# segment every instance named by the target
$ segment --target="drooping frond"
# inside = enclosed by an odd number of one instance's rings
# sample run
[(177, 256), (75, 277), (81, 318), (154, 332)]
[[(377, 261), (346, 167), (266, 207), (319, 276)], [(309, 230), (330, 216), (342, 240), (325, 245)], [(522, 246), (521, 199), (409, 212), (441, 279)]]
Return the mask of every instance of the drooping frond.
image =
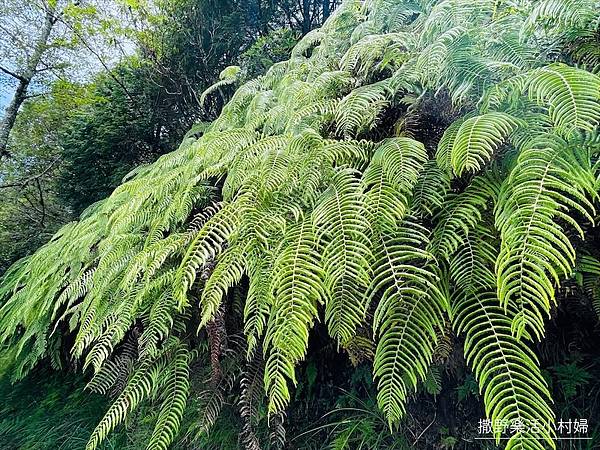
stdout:
[(199, 100), (201, 105), (205, 105), (204, 104), (208, 95), (220, 89), (224, 86), (229, 85), (235, 83), (241, 70), (240, 66), (229, 66), (223, 70), (220, 74), (220, 80), (216, 83), (210, 86), (205, 90), (202, 93)]
[(524, 25), (525, 29), (524, 32), (532, 30), (537, 22), (548, 23), (566, 28), (573, 27), (583, 28), (591, 22), (598, 18), (597, 9), (598, 5), (596, 1), (592, 0), (540, 0), (534, 7)]
[(212, 318), (220, 305), (223, 297), (227, 294), (228, 289), (239, 282), (244, 272), (244, 256), (243, 249), (239, 246), (233, 245), (228, 248), (219, 256), (218, 261), (212, 273), (206, 282), (200, 299), (201, 305), (201, 326), (206, 323)]
[(490, 107), (500, 104), (505, 101), (516, 101), (521, 94), (525, 93), (540, 106), (548, 109), (549, 116), (560, 135), (567, 137), (578, 129), (582, 130), (591, 131), (598, 125), (600, 113), (600, 77), (584, 70), (571, 67), (561, 63), (555, 63), (516, 76), (500, 83), (487, 94), (484, 101), (484, 107)]
[(108, 433), (123, 421), (128, 413), (132, 411), (146, 398), (151, 394), (159, 374), (164, 367), (166, 360), (160, 357), (156, 359), (145, 359), (140, 366), (129, 379), (126, 387), (111, 406), (101, 421), (93, 432), (86, 446), (86, 450), (94, 450), (106, 437)]
[(432, 216), (443, 207), (443, 203), (449, 188), (449, 177), (446, 172), (441, 169), (435, 159), (426, 162), (414, 188), (411, 211), (414, 215), (419, 217), (426, 216)]
[(483, 212), (492, 209), (499, 194), (501, 180), (496, 172), (491, 170), (475, 178), (467, 188), (462, 193), (449, 196), (443, 208), (437, 216), (438, 221), (432, 235), (430, 247), (433, 253), (448, 259), (462, 242), (468, 234), (470, 229), (474, 227), (481, 219)]
[(378, 403), (390, 424), (396, 423), (404, 414), (407, 397), (425, 377), (431, 361), (437, 337), (436, 329), (443, 324), (447, 301), (437, 287), (438, 278), (435, 273), (433, 256), (424, 249), (427, 244), (427, 230), (408, 217), (396, 232), (380, 234), (376, 247), (377, 264), (372, 284), (369, 289), (371, 299), (378, 295), (382, 296), (374, 316), (374, 330), (378, 340), (374, 363), (374, 374), (378, 381)]
[(378, 82), (373, 84), (360, 87), (354, 90), (340, 101), (336, 109), (335, 121), (340, 132), (347, 137), (353, 137), (374, 127), (383, 110), (389, 103), (387, 98), (388, 86), (386, 82)]
[(317, 316), (317, 304), (324, 301), (326, 294), (321, 265), (311, 220), (305, 219), (285, 233), (287, 243), (275, 262), (273, 270), (274, 274), (271, 287), (275, 299), (265, 338), (265, 352), (268, 356), (265, 371), (265, 384), (269, 402), (269, 410), (273, 412), (283, 411), (290, 397), (287, 381), (296, 382), (294, 365), (304, 357), (308, 343), (308, 334), (311, 326)]
[(190, 244), (178, 270), (175, 282), (175, 297), (179, 303), (180, 307), (188, 303), (187, 292), (195, 281), (197, 272), (202, 265), (207, 262), (209, 258), (215, 258), (222, 248), (227, 239), (235, 230), (240, 221), (240, 215), (242, 214), (246, 199), (240, 196), (238, 200), (226, 206), (209, 219), (198, 232)]
[(148, 450), (164, 450), (168, 449), (179, 429), (180, 424), (187, 401), (189, 386), (189, 365), (191, 356), (185, 347), (181, 346), (175, 352), (169, 368), (167, 367), (167, 377), (162, 394), (163, 400), (156, 425), (148, 445)]
[[(496, 213), (496, 225), (501, 233), (502, 243), (496, 266), (498, 281), (498, 296), (504, 308), (514, 302), (519, 310), (513, 320), (512, 330), (519, 336), (530, 331), (539, 338), (543, 335), (544, 319), (555, 302), (554, 283), (559, 284), (560, 278), (571, 274), (575, 261), (575, 251), (564, 226), (569, 226), (583, 236), (582, 227), (572, 215), (574, 211), (593, 223), (594, 207), (588, 199), (589, 194), (595, 196), (593, 175), (590, 165), (589, 155), (583, 147), (577, 147), (577, 141), (569, 142), (550, 136), (540, 139), (520, 155), (517, 165), (505, 182), (499, 200)], [(572, 147), (579, 148), (578, 152), (571, 151)]]
[[(524, 341), (516, 338), (511, 331), (513, 317), (518, 313), (514, 305), (502, 306), (496, 297), (493, 267), (496, 257), (494, 239), (484, 227), (479, 226), (469, 233), (450, 261), (450, 275), (455, 288), (451, 300), (452, 313), (456, 332), (465, 334), (464, 350), (468, 364), (472, 367), (483, 395), (486, 413), (493, 423), (539, 423), (540, 427), (537, 432), (525, 427), (511, 435), (506, 445), (506, 449), (541, 450), (549, 447), (555, 449), (555, 434), (551, 424), (554, 418), (550, 405), (550, 393), (539, 368), (537, 357)], [(496, 442), (500, 442), (502, 429), (494, 429)]]
[(345, 342), (352, 336), (357, 325), (364, 319), (365, 309), (364, 294), (370, 282), (370, 265), (371, 253), (365, 204), (361, 194), (360, 181), (352, 170), (342, 170), (336, 174), (329, 189), (325, 193), (313, 213), (313, 220), (316, 227), (316, 236), (322, 249), (322, 259), (327, 295), (325, 318), (331, 336), (340, 342)]

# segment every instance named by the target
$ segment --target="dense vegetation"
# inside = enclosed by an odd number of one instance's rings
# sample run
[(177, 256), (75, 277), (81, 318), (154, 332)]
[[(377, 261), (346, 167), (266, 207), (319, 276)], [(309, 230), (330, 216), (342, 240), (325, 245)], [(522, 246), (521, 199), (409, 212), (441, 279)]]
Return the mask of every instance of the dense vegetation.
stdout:
[[(600, 61), (598, 1), (402, 0), (344, 1), (321, 27), (307, 33), (293, 49), (289, 60), (273, 64), (264, 75), (244, 81), (256, 68), (227, 67), (198, 100), (218, 111), (227, 86), (241, 84), (216, 119), (204, 115), (175, 151), (134, 169), (110, 196), (88, 207), (77, 221), (64, 226), (44, 247), (10, 267), (0, 285), (3, 368), (16, 379), (39, 376), (40, 365), (78, 367), (91, 377), (87, 389), (113, 397), (109, 408), (89, 437), (86, 449), (100, 448), (119, 425), (134, 426), (135, 443), (152, 449), (177, 448), (481, 448), (534, 449), (557, 448), (555, 419), (579, 416), (590, 420), (590, 440), (572, 444), (598, 446), (599, 388), (600, 247), (596, 228), (599, 184)], [(538, 430), (525, 427), (508, 434), (494, 428), (492, 441), (475, 441), (473, 429), (484, 416), (503, 423), (540, 423)], [(110, 117), (93, 115), (103, 125)], [(85, 131), (73, 139), (89, 139)]]

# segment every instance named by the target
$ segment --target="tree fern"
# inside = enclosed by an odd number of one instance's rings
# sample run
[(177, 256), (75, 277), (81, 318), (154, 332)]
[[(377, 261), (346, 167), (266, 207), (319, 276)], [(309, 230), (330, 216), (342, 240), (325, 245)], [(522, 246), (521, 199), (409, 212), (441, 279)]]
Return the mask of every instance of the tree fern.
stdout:
[[(90, 439), (87, 449), (93, 449), (144, 400), (161, 404), (150, 448), (165, 448), (175, 439), (190, 390), (201, 389), (197, 424), (185, 435), (205, 437), (233, 401), (242, 400), (243, 441), (251, 446), (283, 447), (285, 410), (291, 400), (297, 365), (307, 356), (312, 327), (322, 316), (335, 347), (348, 353), (353, 363), (373, 360), (380, 408), (392, 429), (403, 419), (408, 398), (444, 359), (436, 356), (437, 342), (449, 333), (448, 323), (465, 336), (465, 356), (481, 388), (486, 414), (493, 419), (552, 420), (551, 400), (529, 341), (544, 338), (545, 323), (559, 300), (555, 287), (572, 275), (595, 218), (599, 173), (600, 78), (591, 71), (594, 56), (580, 43), (593, 44), (598, 18), (592, 1), (548, 0), (515, 4), (493, 0), (366, 1), (345, 0), (321, 28), (305, 35), (287, 60), (237, 88), (217, 119), (188, 136), (177, 150), (130, 173), (110, 197), (86, 209), (79, 221), (66, 225), (46, 245), (11, 268), (0, 281), (0, 355), (17, 379), (24, 376), (45, 357), (60, 367), (65, 354), (96, 371), (89, 387), (107, 393), (121, 391)], [(539, 434), (517, 433), (507, 441), (507, 448), (536, 449), (552, 445), (552, 431)], [(264, 396), (273, 441), (257, 433), (253, 392)], [(223, 76), (202, 98), (243, 76), (239, 69), (225, 69)], [(240, 376), (248, 361), (264, 360), (259, 377)], [(341, 446), (354, 442), (349, 430), (337, 437)], [(119, 356), (134, 334), (136, 350)]]

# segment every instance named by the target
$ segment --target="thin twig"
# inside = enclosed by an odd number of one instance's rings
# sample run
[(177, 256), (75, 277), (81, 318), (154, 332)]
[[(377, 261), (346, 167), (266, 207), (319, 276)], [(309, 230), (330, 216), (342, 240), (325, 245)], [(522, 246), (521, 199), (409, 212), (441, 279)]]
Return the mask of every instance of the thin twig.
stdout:
[(7, 188), (16, 187), (23, 188), (32, 182), (42, 177), (49, 172), (52, 168), (60, 159), (60, 157), (58, 157), (51, 162), (49, 166), (44, 169), (43, 171), (36, 175), (34, 175), (22, 181), (14, 183), (10, 183), (2, 185), (0, 185), (0, 189)]
[(435, 421), (437, 413), (436, 411), (434, 414), (434, 417), (430, 424), (419, 434), (415, 440), (412, 445), (415, 446), (416, 443), (428, 429), (432, 426)]

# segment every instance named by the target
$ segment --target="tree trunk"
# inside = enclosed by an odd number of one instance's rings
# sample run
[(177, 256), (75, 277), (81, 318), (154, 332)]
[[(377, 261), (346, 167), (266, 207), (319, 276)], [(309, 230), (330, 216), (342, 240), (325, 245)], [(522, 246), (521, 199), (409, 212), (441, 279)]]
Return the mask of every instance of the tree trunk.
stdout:
[(330, 0), (323, 0), (323, 23), (325, 22), (330, 15)]
[(305, 35), (309, 32), (311, 27), (310, 8), (310, 0), (303, 0), (302, 3), (302, 16), (303, 20), (302, 27), (302, 34)]
[(14, 95), (9, 105), (6, 109), (4, 116), (0, 124), (0, 159), (5, 156), (8, 156), (7, 146), (10, 133), (15, 123), (17, 115), (20, 107), (27, 97), (27, 92), (31, 81), (38, 71), (38, 66), (47, 47), (47, 42), (53, 27), (56, 22), (55, 11), (53, 7), (48, 6), (46, 12), (44, 24), (34, 46), (33, 53), (27, 61), (24, 71), (20, 74), (12, 74), (19, 82)]

